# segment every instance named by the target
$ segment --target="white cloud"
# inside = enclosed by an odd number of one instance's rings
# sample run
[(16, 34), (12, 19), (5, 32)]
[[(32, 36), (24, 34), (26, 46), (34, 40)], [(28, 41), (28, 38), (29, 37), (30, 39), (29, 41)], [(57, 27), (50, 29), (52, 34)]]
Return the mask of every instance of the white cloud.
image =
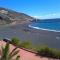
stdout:
[(56, 18), (60, 18), (60, 13), (56, 13), (58, 14), (52, 13), (54, 14), (49, 14), (41, 16), (32, 16), (36, 18), (45, 19)]
[(35, 18), (41, 18), (43, 16), (32, 16)]

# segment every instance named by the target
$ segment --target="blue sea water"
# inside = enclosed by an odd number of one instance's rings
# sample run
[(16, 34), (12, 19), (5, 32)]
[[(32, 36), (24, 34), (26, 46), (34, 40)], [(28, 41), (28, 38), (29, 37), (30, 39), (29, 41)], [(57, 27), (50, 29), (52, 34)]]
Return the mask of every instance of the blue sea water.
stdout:
[(48, 30), (49, 31), (60, 32), (60, 20), (53, 20), (55, 21), (51, 20), (45, 20), (43, 21), (38, 21), (32, 22), (29, 26), (29, 27), (37, 29)]

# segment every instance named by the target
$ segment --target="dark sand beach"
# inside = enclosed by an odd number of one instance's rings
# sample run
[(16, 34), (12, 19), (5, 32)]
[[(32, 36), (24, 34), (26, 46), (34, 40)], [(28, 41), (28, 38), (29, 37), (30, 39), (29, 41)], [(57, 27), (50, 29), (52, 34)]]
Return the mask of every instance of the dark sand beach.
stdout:
[(25, 41), (29, 41), (36, 45), (41, 45), (39, 44), (46, 45), (47, 45), (52, 48), (60, 49), (60, 33), (59, 32), (55, 32), (49, 31), (39, 30), (31, 28), (28, 27), (29, 23), (25, 23), (23, 24), (17, 24), (12, 26), (1, 28), (0, 29), (0, 38), (8, 38), (17, 37), (21, 39), (19, 40)]
[(29, 28), (28, 25), (23, 25), (24, 29), (28, 30), (26, 32), (27, 39), (28, 38), (29, 39), (34, 43), (40, 45), (38, 44), (42, 44), (45, 45), (43, 44), (50, 46), (48, 47), (56, 48), (60, 49), (60, 33), (58, 32), (47, 31), (34, 29), (33, 28)]

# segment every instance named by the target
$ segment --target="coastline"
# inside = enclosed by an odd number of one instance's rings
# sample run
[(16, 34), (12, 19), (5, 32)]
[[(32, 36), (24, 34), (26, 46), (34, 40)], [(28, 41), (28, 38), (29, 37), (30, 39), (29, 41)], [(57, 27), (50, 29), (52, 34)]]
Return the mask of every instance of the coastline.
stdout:
[(59, 44), (60, 40), (60, 30), (59, 32), (55, 31), (51, 31), (39, 29), (30, 28), (28, 25), (30, 24), (28, 22), (27, 24), (23, 24), (23, 28), (27, 29), (28, 30), (30, 31), (26, 31), (30, 33), (27, 33), (28, 38), (36, 44), (39, 45), (47, 45), (52, 48), (55, 48), (60, 50), (60, 46), (59, 48), (60, 42)]
[(60, 33), (59, 32), (55, 32), (44, 30), (34, 29), (27, 26), (32, 22), (28, 22), (21, 24), (17, 24), (6, 27), (2, 29), (0, 29), (0, 36), (3, 38), (7, 38), (11, 39), (13, 37), (17, 37), (22, 41), (27, 41), (32, 42), (35, 46), (38, 45), (47, 45), (52, 48), (60, 49)]
[(60, 31), (55, 30), (47, 29), (36, 27), (29, 25), (28, 26), (28, 27), (40, 30), (42, 30), (54, 32), (60, 32)]

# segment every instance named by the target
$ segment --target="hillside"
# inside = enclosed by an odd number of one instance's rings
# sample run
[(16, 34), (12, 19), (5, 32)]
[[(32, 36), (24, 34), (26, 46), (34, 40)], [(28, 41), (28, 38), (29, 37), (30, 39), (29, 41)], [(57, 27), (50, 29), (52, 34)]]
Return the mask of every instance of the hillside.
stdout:
[(14, 22), (22, 23), (20, 22), (23, 21), (28, 21), (33, 19), (34, 18), (26, 14), (17, 12), (9, 9), (0, 7), (0, 25), (7, 24)]

